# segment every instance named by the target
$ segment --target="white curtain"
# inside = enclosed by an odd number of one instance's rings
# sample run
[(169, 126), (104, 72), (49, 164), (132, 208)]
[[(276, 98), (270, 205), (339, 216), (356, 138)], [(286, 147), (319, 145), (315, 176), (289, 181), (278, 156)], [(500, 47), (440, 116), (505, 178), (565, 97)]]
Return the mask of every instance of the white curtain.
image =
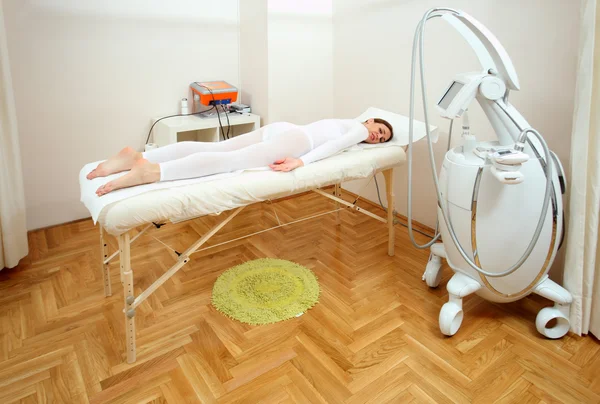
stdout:
[(28, 248), (25, 209), (25, 203), (21, 162), (15, 107), (8, 53), (4, 15), (2, 5), (2, 0), (0, 0), (0, 270), (6, 267), (10, 268), (16, 266), (21, 258), (28, 254)]
[(598, 0), (582, 0), (578, 69), (571, 150), (569, 220), (567, 234), (564, 285), (573, 294), (574, 300), (571, 310), (571, 330), (579, 335), (591, 333), (600, 338), (600, 248), (598, 235), (599, 231), (600, 191), (600, 20)]

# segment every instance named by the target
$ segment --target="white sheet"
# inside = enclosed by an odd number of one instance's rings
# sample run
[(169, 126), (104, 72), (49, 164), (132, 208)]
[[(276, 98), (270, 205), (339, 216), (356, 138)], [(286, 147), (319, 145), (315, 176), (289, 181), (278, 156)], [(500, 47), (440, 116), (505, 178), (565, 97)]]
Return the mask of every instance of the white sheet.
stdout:
[[(392, 125), (394, 132), (394, 137), (390, 141), (383, 144), (374, 144), (362, 143), (353, 147), (357, 149), (360, 148), (386, 147), (399, 146), (407, 146), (409, 143), (409, 127), (410, 121), (409, 117), (374, 107), (370, 107), (358, 117), (356, 119), (363, 122), (371, 118), (380, 118), (385, 120)], [(417, 142), (426, 136), (425, 123), (420, 121), (414, 120), (413, 125), (413, 142)], [(438, 139), (437, 126), (429, 125), (431, 137), (434, 144)]]
[(88, 180), (84, 176), (94, 167), (96, 163), (86, 165), (80, 172), (81, 199), (92, 215), (104, 228), (109, 234), (118, 235), (144, 224), (163, 220), (179, 221), (210, 214), (216, 214), (239, 207), (345, 181), (368, 177), (378, 170), (400, 165), (405, 161), (405, 151), (400, 147), (381, 147), (362, 150), (347, 151), (287, 173), (264, 170), (256, 170), (164, 183), (157, 183), (116, 191), (112, 197), (104, 198), (114, 193), (99, 197), (95, 196), (95, 190), (111, 178)]
[(95, 225), (102, 210), (107, 205), (148, 192), (161, 189), (167, 189), (204, 182), (208, 182), (228, 178), (239, 175), (242, 171), (220, 174), (210, 176), (174, 181), (168, 181), (121, 189), (109, 193), (99, 197), (94, 193), (99, 187), (114, 179), (126, 174), (127, 172), (118, 173), (105, 177), (98, 177), (92, 180), (87, 180), (86, 176), (90, 172), (103, 160), (97, 162), (86, 164), (81, 170), (79, 174), (79, 178), (81, 193), (81, 201), (90, 212)]

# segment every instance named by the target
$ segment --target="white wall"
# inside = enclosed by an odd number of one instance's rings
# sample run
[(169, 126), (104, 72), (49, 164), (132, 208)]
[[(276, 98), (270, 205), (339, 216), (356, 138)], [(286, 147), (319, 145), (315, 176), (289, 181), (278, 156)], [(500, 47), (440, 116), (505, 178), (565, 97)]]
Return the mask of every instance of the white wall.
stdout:
[(268, 19), (267, 0), (244, 0), (239, 2), (240, 50), (241, 94), (241, 102), (251, 106), (253, 114), (261, 115), (262, 125), (269, 121), (269, 102), (268, 98), (269, 80), (268, 68), (269, 54), (268, 31)]
[(333, 117), (333, 47), (332, 0), (268, 0), (268, 96), (269, 110), (267, 123), (271, 122), (286, 121), (298, 124), (305, 124), (318, 120)]
[[(521, 92), (511, 92), (510, 100), (535, 129), (539, 130), (567, 168), (569, 159), (578, 38), (579, 0), (527, 0), (482, 1), (448, 0), (442, 6), (461, 9), (475, 17), (490, 29), (505, 47), (516, 68), (521, 86)], [(354, 117), (371, 105), (408, 115), (412, 42), (416, 25), (427, 10), (440, 5), (439, 1), (336, 0), (334, 4), (334, 112), (337, 117)], [(430, 120), (447, 134), (449, 120), (440, 119), (433, 106), (456, 73), (479, 70), (480, 66), (474, 54), (459, 35), (443, 21), (436, 19), (427, 23), (425, 50), (425, 66)], [(413, 192), (413, 211), (415, 220), (433, 227), (436, 219), (436, 199), (426, 149), (426, 141), (415, 144), (413, 173), (415, 178)], [(477, 104), (470, 109), (471, 131), (480, 139), (486, 140), (495, 138), (491, 128)], [(405, 166), (397, 169), (395, 184), (398, 212), (406, 215), (407, 170)], [(445, 151), (447, 136), (443, 133), (436, 147), (436, 162), (439, 169)], [(460, 122), (455, 122), (453, 134), (453, 146), (460, 142)], [(365, 192), (367, 198), (377, 201), (375, 188), (372, 184)], [(418, 101), (416, 118), (423, 120), (422, 107)], [(360, 183), (345, 184), (348, 189), (358, 190)]]
[[(87, 0), (4, 0), (8, 39), (21, 137), (29, 229), (37, 228), (89, 216), (80, 201), (76, 174), (85, 163), (105, 158), (127, 144), (141, 149), (146, 137), (151, 118), (177, 112), (178, 100), (188, 94), (188, 84), (195, 80), (225, 79), (242, 90), (241, 101), (250, 104), (263, 118), (263, 124), (283, 120), (304, 123), (327, 117), (355, 117), (370, 105), (408, 114), (411, 45), (416, 24), (426, 10), (439, 4), (433, 1), (340, 0), (336, 1), (249, 0), (239, 1), (180, 0), (168, 2), (157, 0)], [(568, 168), (575, 73), (579, 4), (577, 0), (483, 1), (449, 0), (445, 5), (466, 10), (490, 28), (508, 50), (519, 75), (523, 91), (511, 93), (511, 100), (535, 128), (539, 129)], [(479, 68), (475, 56), (453, 30), (438, 20), (427, 25), (426, 72), (431, 105), (455, 73)], [(414, 219), (429, 225), (435, 224), (435, 200), (424, 143), (416, 144)], [(406, 167), (398, 169), (395, 183), (399, 213), (406, 214)], [(478, 108), (471, 112), (473, 132), (481, 138), (492, 138), (491, 129)], [(445, 135), (436, 146), (438, 167), (444, 152)], [(369, 199), (378, 200), (373, 185), (364, 192)], [(435, 122), (446, 132), (448, 124), (432, 113)], [(419, 102), (416, 117), (422, 119)], [(355, 190), (355, 184), (345, 184)]]
[(222, 79), (238, 87), (239, 81), (238, 0), (180, 0), (167, 2), (160, 0), (3, 0), (13, 81), (15, 92), (26, 195), (28, 228), (33, 229), (86, 217), (90, 215), (79, 201), (78, 172), (84, 164), (105, 158), (128, 144), (141, 150), (149, 130), (151, 118), (178, 112), (178, 101), (188, 95), (188, 86), (192, 81)]
[(293, 0), (245, 0), (240, 2), (240, 38), (241, 48), (240, 65), (242, 81), (242, 98), (244, 103), (251, 105), (253, 112), (261, 116), (263, 125), (273, 122), (286, 121), (302, 124), (333, 116), (333, 43), (332, 0), (312, 0), (300, 2)]

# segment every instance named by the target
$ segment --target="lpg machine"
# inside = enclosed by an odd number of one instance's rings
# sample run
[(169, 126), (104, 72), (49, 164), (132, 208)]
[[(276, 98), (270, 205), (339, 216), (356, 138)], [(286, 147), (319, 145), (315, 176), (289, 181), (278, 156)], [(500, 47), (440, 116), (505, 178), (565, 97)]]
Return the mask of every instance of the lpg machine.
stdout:
[[(553, 301), (555, 306), (543, 308), (536, 317), (536, 329), (547, 338), (561, 338), (569, 329), (569, 311), (572, 297), (569, 292), (548, 278), (547, 274), (559, 248), (564, 230), (562, 196), (565, 190), (565, 176), (558, 158), (548, 147), (544, 139), (509, 102), (509, 90), (520, 90), (517, 73), (506, 51), (494, 35), (478, 21), (466, 13), (448, 8), (433, 8), (426, 13), (418, 25), (413, 42), (411, 74), (409, 143), (408, 152), (408, 218), (410, 239), (417, 248), (431, 248), (431, 254), (423, 278), (430, 287), (437, 287), (441, 279), (441, 258), (445, 259), (455, 273), (447, 284), (450, 299), (440, 310), (439, 323), (442, 334), (450, 336), (457, 332), (463, 320), (462, 298), (473, 293), (493, 302), (513, 302), (534, 292)], [(457, 30), (473, 49), (482, 66), (480, 71), (457, 75), (437, 103), (437, 109), (441, 116), (450, 119), (450, 135), (453, 119), (463, 118), (462, 144), (447, 151), (438, 179), (430, 135), (423, 61), (425, 25), (427, 21), (439, 16)], [(419, 51), (421, 86), (430, 159), (438, 201), (438, 217), (439, 231), (429, 243), (418, 246), (412, 234), (412, 154), (415, 74), (417, 47)], [(477, 141), (469, 131), (467, 110), (473, 100), (477, 100), (495, 131), (497, 141)], [(441, 235), (442, 243), (435, 243)]]

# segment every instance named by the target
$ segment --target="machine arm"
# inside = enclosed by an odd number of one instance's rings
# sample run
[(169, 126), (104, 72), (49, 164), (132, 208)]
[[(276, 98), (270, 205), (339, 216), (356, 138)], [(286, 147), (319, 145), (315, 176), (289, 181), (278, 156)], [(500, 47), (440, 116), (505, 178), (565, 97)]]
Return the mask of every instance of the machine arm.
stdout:
[(493, 68), (496, 73), (506, 84), (507, 88), (519, 91), (520, 87), (516, 71), (512, 62), (508, 54), (502, 45), (494, 35), (485, 26), (468, 14), (462, 11), (458, 11), (455, 13), (449, 13), (443, 14), (442, 18), (460, 33), (474, 50), (484, 70), (488, 72)]

